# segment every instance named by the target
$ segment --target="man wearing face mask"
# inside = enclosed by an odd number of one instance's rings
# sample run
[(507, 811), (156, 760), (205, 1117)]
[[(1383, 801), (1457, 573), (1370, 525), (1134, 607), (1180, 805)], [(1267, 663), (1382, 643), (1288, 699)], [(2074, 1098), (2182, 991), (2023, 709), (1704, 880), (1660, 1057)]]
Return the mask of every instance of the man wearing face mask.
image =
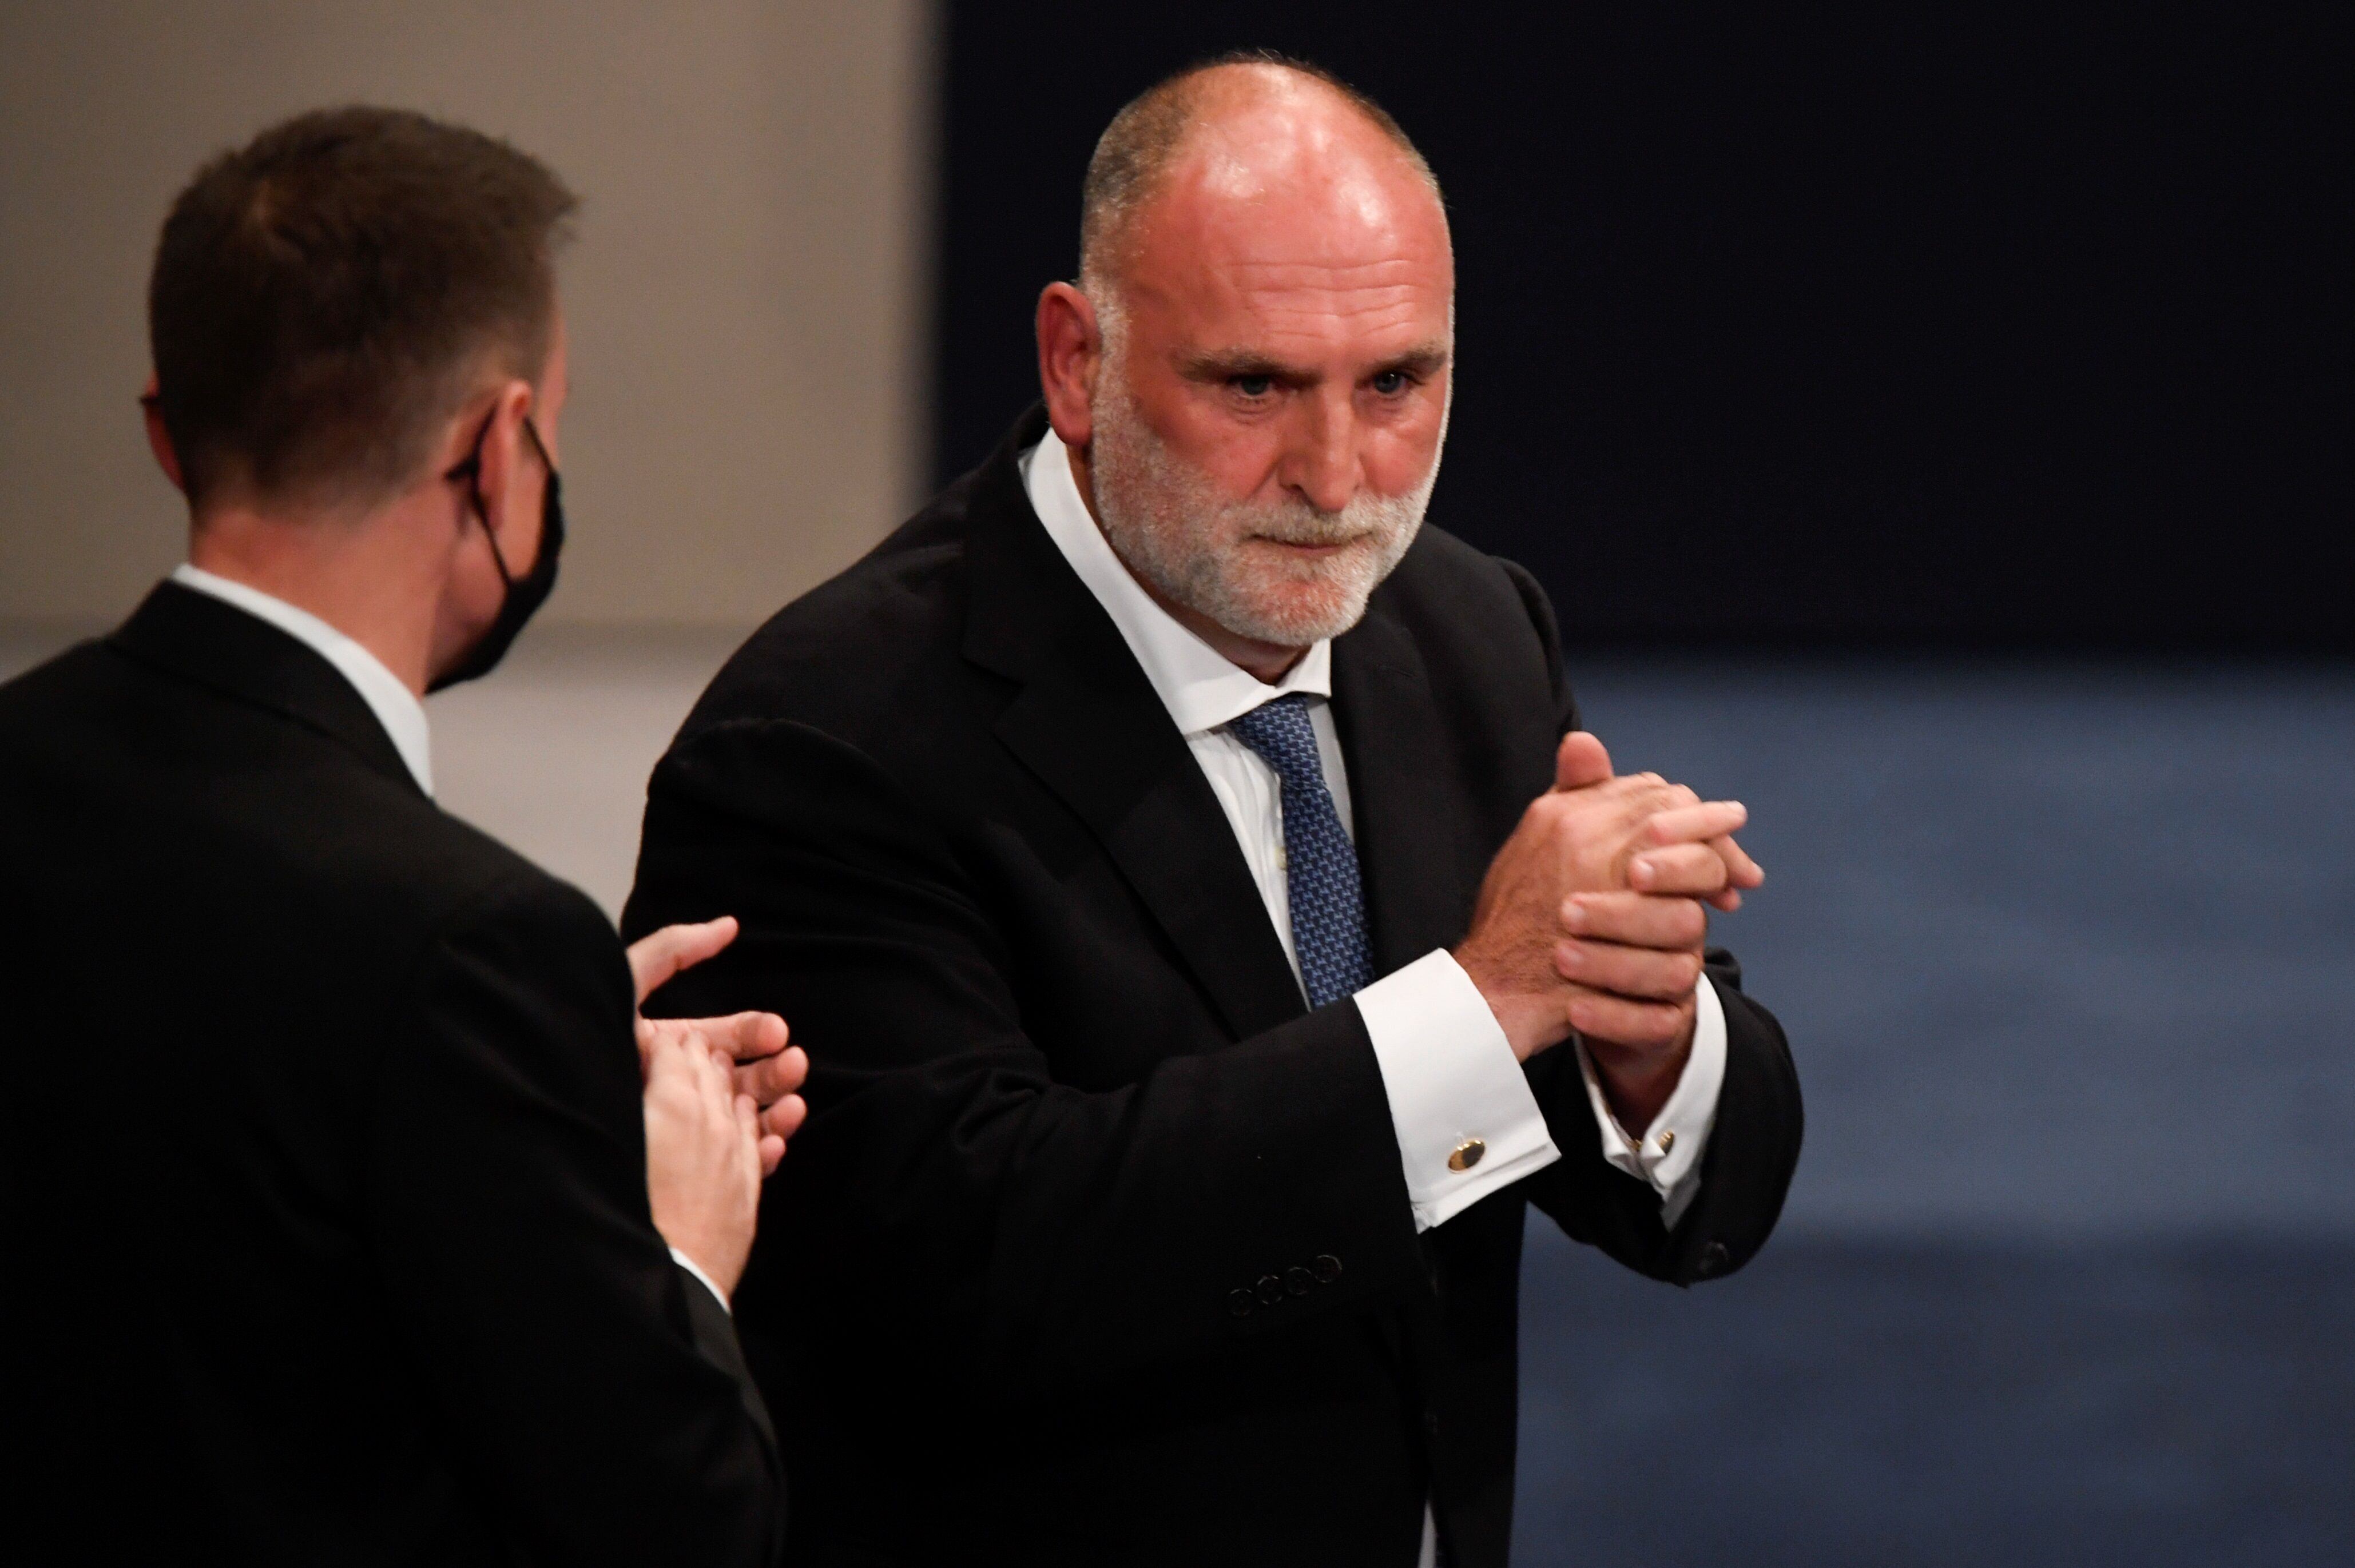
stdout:
[(65, 1562), (767, 1563), (782, 1538), (783, 1488), (772, 1424), (738, 1350), (728, 1304), (751, 1241), (761, 1184), (799, 1120), (802, 1059), (772, 1013), (649, 1025), (634, 1010), (649, 989), (728, 945), (732, 922), (660, 930), (627, 952), (591, 901), (434, 807), (423, 693), (490, 672), (553, 586), (563, 534), (556, 465), (567, 366), (552, 259), (573, 198), (540, 164), (493, 139), (409, 113), (358, 109), (304, 115), (208, 164), (172, 207), (151, 275), (150, 442), (191, 511), (189, 558), (119, 630), (0, 688), (0, 856), (10, 896), (0, 968), (20, 1021), (0, 1084), (8, 1421), (20, 1457), (8, 1531)]

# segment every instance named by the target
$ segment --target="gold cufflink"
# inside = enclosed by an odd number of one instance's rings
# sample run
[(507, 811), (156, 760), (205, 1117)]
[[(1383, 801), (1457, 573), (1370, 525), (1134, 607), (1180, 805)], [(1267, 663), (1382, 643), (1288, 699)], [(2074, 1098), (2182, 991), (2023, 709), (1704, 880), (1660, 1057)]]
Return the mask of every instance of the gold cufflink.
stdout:
[(1661, 1152), (1665, 1154), (1672, 1149), (1675, 1141), (1675, 1133), (1672, 1129), (1664, 1130), (1658, 1135), (1657, 1141)]
[(1450, 1170), (1458, 1172), (1466, 1171), (1478, 1164), (1485, 1155), (1486, 1146), (1484, 1139), (1475, 1137), (1466, 1139), (1453, 1151), (1447, 1162)]

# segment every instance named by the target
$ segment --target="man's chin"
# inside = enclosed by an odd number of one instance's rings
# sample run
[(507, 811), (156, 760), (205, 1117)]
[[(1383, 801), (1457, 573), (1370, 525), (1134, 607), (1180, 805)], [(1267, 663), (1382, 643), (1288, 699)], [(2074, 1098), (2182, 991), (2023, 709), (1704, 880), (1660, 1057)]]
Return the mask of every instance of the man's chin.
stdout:
[(1217, 617), (1227, 630), (1238, 636), (1273, 646), (1301, 648), (1341, 635), (1355, 626), (1363, 616), (1367, 596), (1329, 587), (1308, 592), (1276, 592), (1255, 595), (1230, 619)]

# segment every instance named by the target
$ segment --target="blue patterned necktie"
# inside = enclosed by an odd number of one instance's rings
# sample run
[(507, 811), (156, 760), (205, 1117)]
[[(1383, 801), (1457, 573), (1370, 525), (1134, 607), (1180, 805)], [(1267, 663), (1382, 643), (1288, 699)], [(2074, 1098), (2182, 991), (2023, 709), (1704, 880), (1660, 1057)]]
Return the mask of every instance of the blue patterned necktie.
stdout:
[(1314, 1010), (1355, 993), (1371, 981), (1373, 975), (1357, 855), (1327, 786), (1305, 695), (1295, 694), (1274, 699), (1228, 724), (1227, 729), (1271, 767), (1279, 777), (1290, 926), (1309, 1004)]

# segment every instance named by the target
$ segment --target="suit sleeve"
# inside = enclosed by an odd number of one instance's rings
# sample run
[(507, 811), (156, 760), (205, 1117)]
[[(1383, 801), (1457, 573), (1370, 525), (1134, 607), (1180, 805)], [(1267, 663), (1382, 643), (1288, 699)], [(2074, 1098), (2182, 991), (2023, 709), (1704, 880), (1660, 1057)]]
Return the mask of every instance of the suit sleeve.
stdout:
[[(1796, 1168), (1804, 1128), (1799, 1086), (1784, 1031), (1771, 1013), (1742, 992), (1741, 966), (1727, 950), (1712, 948), (1705, 955), (1706, 973), (1721, 1004), (1727, 1030), (1725, 1075), (1697, 1194), (1672, 1231), (1661, 1224), (1659, 1195), (1646, 1183), (1605, 1161), (1592, 1133), (1593, 1113), (1573, 1053), (1560, 1048), (1539, 1054), (1527, 1066), (1531, 1085), (1564, 1158), (1527, 1181), (1527, 1196), (1570, 1234), (1653, 1277), (1685, 1285), (1731, 1273), (1755, 1255), (1775, 1225)], [(1577, 710), (1562, 663), (1557, 623), (1543, 590), (1524, 568), (1503, 562), (1537, 631), (1553, 684), (1557, 736), (1580, 726)]]
[(655, 772), (627, 931), (730, 913), (742, 922), (735, 945), (650, 999), (649, 1011), (687, 1016), (759, 1007), (781, 1012), (811, 1055), (810, 1117), (771, 1188), (738, 1315), (751, 1329), (837, 1309), (824, 1281), (856, 1281), (854, 1310), (964, 1386), (1023, 1390), (1100, 1386), (1124, 1369), (1279, 1329), (1409, 1287), (1423, 1268), (1381, 1077), (1358, 1008), (1344, 1001), (1209, 1054), (1162, 1060), (1134, 1083), (1089, 1088), (1057, 1081), (1017, 1001), (1013, 959), (956, 856), (890, 778), (857, 749), (808, 726), (730, 720), (685, 737)]
[(555, 885), (519, 879), (480, 902), (424, 956), (381, 1067), (368, 1162), (368, 1201), (393, 1309), (483, 1495), (538, 1561), (762, 1564), (773, 1561), (782, 1534), (783, 1490), (765, 1412), (745, 1370), (727, 1313), (673, 1263), (651, 1220), (629, 979), (612, 930), (584, 897)]

